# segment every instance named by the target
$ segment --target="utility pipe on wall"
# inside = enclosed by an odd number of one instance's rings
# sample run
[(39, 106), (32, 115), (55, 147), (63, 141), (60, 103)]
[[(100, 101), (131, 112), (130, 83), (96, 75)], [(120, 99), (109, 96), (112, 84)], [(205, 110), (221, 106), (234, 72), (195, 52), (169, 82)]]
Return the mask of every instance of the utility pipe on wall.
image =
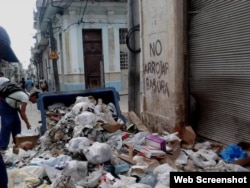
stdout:
[(140, 28), (140, 24), (139, 5), (139, 0), (128, 0), (128, 33), (126, 42), (129, 49), (128, 62), (128, 110), (130, 111), (134, 111), (137, 115), (139, 117), (141, 116), (140, 91), (140, 31), (139, 33)]

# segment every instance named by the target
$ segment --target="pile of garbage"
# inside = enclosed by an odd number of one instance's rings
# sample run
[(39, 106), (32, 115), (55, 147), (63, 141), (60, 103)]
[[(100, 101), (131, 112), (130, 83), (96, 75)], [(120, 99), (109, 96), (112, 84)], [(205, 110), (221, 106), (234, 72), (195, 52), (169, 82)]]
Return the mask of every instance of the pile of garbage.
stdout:
[(149, 132), (137, 118), (135, 123), (130, 119), (136, 115), (131, 111), (126, 122), (122, 118), (117, 116), (117, 110), (113, 103), (104, 104), (102, 98), (96, 99), (91, 96), (83, 97), (78, 96), (75, 101), (76, 102), (67, 108), (63, 103), (56, 103), (49, 106), (46, 115), (47, 131), (38, 139), (34, 140), (35, 144), (30, 143), (33, 141), (24, 141), (6, 152), (4, 158), (8, 168), (9, 182), (9, 187), (20, 188), (34, 187), (43, 188), (128, 188), (164, 188), (169, 187), (170, 172), (235, 172), (242, 171), (247, 172), (250, 170), (238, 164), (233, 164), (234, 160), (247, 158), (248, 154), (237, 145), (233, 145), (228, 148), (218, 144), (207, 141), (201, 142), (196, 142), (195, 134), (190, 127), (181, 128), (177, 127), (175, 132), (170, 133), (166, 132), (160, 135), (156, 133)]

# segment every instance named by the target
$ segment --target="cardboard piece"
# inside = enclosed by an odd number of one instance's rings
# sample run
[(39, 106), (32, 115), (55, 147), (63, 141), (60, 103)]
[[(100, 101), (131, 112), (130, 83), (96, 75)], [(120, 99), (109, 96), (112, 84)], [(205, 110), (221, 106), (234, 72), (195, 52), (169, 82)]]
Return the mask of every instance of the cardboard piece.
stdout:
[(133, 160), (133, 150), (132, 146), (129, 146), (129, 155), (123, 154), (119, 154), (118, 157), (127, 162), (133, 165), (135, 165), (135, 162)]
[(130, 111), (128, 115), (131, 120), (136, 126), (139, 131), (144, 132), (148, 132), (148, 129), (147, 128), (140, 119), (135, 113), (136, 112)]
[(31, 142), (32, 145), (30, 146), (31, 148), (35, 147), (40, 137), (40, 135), (36, 135), (32, 136), (16, 136), (15, 138), (16, 144), (15, 144), (18, 148), (19, 146), (20, 145), (25, 142)]
[(178, 136), (182, 141), (181, 145), (182, 144), (189, 145), (193, 145), (195, 144), (196, 136), (196, 135), (191, 126), (178, 125), (173, 128), (173, 132), (178, 132)]
[(113, 124), (103, 123), (101, 126), (103, 129), (110, 133), (113, 133), (122, 128), (122, 125), (117, 123), (118, 124)]

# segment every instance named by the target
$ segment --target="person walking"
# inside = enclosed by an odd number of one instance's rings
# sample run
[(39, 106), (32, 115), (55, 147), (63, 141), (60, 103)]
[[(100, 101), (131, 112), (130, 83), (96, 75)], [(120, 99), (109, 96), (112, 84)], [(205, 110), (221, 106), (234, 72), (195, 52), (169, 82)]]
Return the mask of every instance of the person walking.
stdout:
[(40, 90), (45, 91), (45, 85), (46, 87), (45, 82), (45, 80), (42, 76), (41, 79), (39, 81), (39, 89), (42, 89)]
[(19, 83), (20, 87), (24, 90), (26, 89), (26, 83), (25, 78), (22, 78), (20, 82)]
[(33, 86), (33, 83), (31, 79), (29, 78), (27, 78), (26, 83), (26, 89), (29, 93), (30, 92)]
[[(2, 60), (2, 59), (9, 62), (19, 62), (19, 61), (16, 56), (11, 47), (10, 39), (8, 34), (4, 28), (0, 26), (0, 60)], [(0, 152), (0, 182), (1, 188), (8, 188), (8, 177), (6, 168), (1, 154)], [(6, 124), (2, 122), (5, 121), (6, 117), (4, 119), (1, 114), (3, 113), (1, 108), (0, 113), (1, 123), (2, 124)], [(4, 134), (3, 133), (1, 128), (0, 135)], [(3, 99), (4, 100), (0, 100), (0, 103), (1, 103), (5, 100)], [(3, 78), (4, 74), (2, 74), (1, 78)], [(1, 104), (0, 104), (0, 107), (3, 105)]]

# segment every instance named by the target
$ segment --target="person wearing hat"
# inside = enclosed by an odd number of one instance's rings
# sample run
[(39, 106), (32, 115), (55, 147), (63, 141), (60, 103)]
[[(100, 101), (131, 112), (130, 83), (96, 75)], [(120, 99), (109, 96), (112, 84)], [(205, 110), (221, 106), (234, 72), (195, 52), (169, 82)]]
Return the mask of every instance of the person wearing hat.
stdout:
[[(26, 91), (17, 91), (0, 100), (0, 112), (1, 120), (0, 143), (0, 150), (3, 151), (7, 149), (9, 144), (10, 136), (12, 134), (13, 141), (15, 144), (15, 136), (21, 133), (21, 123), (20, 116), (25, 123), (27, 128), (30, 129), (31, 127), (26, 113), (26, 109), (28, 102), (36, 103), (38, 96), (41, 91), (35, 88), (29, 93), (24, 92)], [(5, 29), (0, 26), (0, 60), (4, 60), (10, 62), (19, 62), (17, 58), (10, 45), (10, 39)], [(7, 188), (8, 180), (7, 172), (3, 161), (0, 155), (0, 182), (1, 188)]]
[[(9, 62), (19, 62), (17, 58), (10, 45), (10, 39), (8, 34), (4, 28), (0, 26), (0, 63), (2, 59)], [(2, 188), (7, 188), (8, 186), (8, 177), (4, 162), (1, 153), (0, 155), (0, 183)], [(2, 110), (1, 108), (0, 115), (1, 117), (2, 115)], [(3, 100), (1, 100), (0, 103), (2, 103)], [(2, 129), (0, 133), (1, 135), (2, 133)], [(1, 107), (2, 105), (3, 104), (0, 104)], [(2, 124), (2, 119), (1, 122)]]

